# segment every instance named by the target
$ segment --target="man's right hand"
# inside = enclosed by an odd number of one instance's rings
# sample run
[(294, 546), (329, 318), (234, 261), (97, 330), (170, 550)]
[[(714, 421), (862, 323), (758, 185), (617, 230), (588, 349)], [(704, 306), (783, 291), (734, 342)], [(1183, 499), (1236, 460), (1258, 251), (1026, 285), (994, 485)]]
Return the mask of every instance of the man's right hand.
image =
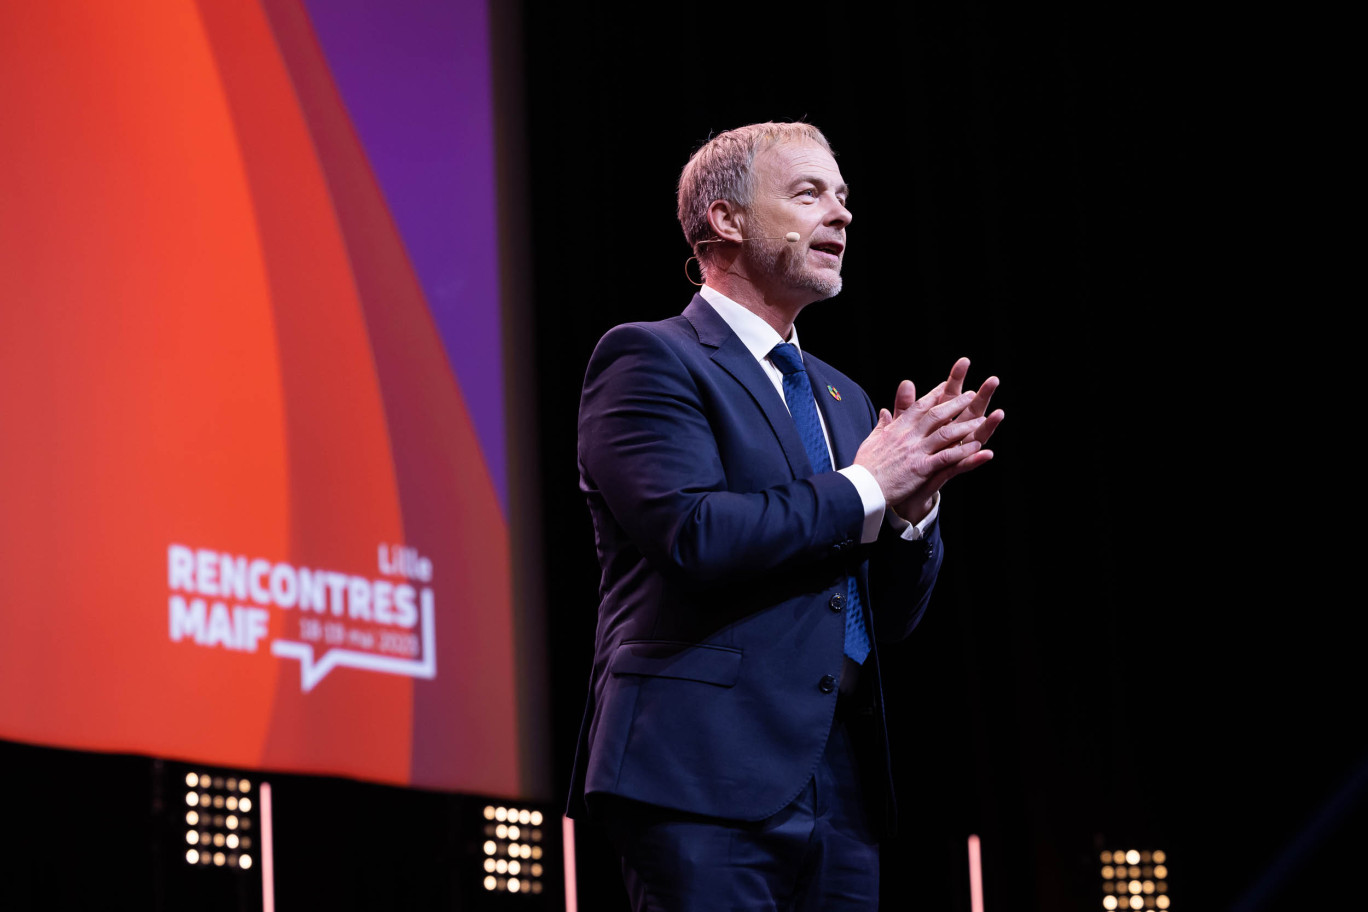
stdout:
[(976, 391), (960, 391), (970, 363), (962, 357), (955, 364), (948, 379), (918, 400), (911, 380), (901, 382), (895, 401), (895, 414), (882, 408), (876, 427), (861, 445), (853, 462), (871, 472), (888, 502), (901, 517), (915, 524), (927, 515), (935, 501), (935, 495), (949, 479), (990, 461), (994, 454), (983, 447), (1005, 415), (1000, 409), (990, 414), (986, 411), (999, 380), (992, 376)]

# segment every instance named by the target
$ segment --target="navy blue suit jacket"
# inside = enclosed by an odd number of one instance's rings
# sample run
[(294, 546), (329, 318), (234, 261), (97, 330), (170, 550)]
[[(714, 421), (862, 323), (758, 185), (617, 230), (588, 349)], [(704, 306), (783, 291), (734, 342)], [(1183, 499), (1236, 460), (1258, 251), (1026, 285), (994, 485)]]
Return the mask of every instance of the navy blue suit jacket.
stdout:
[[(594, 665), (570, 798), (570, 814), (594, 809), (594, 795), (607, 794), (696, 814), (740, 820), (762, 820), (787, 806), (811, 778), (831, 730), (843, 660), (844, 616), (837, 608), (849, 574), (857, 574), (876, 646), (865, 666), (876, 730), (877, 779), (887, 787), (888, 768), (876, 642), (903, 639), (915, 626), (926, 606), (943, 553), (936, 528), (920, 542), (903, 541), (885, 526), (877, 543), (860, 545), (864, 511), (854, 485), (836, 472), (814, 474), (783, 399), (752, 354), (706, 301), (697, 295), (679, 318), (614, 327), (599, 343), (587, 371), (579, 414), (579, 462), (602, 570)], [(849, 378), (805, 352), (807, 370), (829, 431), (836, 467), (848, 466), (877, 419), (870, 398)]]

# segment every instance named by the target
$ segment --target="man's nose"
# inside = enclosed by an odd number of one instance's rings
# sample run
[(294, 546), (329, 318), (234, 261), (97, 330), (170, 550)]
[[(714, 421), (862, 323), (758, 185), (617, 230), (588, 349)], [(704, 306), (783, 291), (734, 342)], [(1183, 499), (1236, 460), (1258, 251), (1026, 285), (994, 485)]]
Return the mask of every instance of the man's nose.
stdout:
[(848, 226), (853, 217), (849, 210), (837, 199), (833, 197), (832, 205), (823, 224), (825, 224), (837, 227), (843, 227)]

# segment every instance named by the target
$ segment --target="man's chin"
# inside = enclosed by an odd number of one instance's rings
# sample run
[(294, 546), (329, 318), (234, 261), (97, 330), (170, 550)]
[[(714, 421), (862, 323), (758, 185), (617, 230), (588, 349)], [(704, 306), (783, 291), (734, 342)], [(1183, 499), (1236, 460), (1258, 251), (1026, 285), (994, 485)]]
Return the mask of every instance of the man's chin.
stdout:
[(842, 290), (843, 284), (840, 274), (833, 276), (820, 276), (808, 275), (803, 277), (803, 286), (820, 296), (815, 300), (824, 300), (836, 296)]

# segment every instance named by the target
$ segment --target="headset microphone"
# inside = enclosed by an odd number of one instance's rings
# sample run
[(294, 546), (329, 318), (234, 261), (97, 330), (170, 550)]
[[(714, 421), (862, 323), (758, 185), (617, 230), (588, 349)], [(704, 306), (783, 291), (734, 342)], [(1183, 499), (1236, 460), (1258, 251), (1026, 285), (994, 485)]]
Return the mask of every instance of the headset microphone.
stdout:
[[(743, 238), (739, 241), (768, 240), (784, 240), (790, 243), (796, 243), (801, 240), (800, 232), (792, 231), (780, 237), (763, 237)], [(696, 256), (687, 259), (685, 263), (685, 274), (689, 281), (696, 286), (702, 286), (702, 281), (696, 281), (689, 275), (688, 268), (689, 262), (696, 260)], [(732, 242), (726, 239), (715, 238), (697, 241), (698, 246), (707, 244)]]
[[(741, 238), (740, 241), (747, 241), (771, 239), (780, 239), (785, 240), (790, 243), (796, 243), (801, 239), (801, 235), (797, 231), (792, 231), (783, 236)], [(713, 239), (701, 240), (697, 244), (704, 244), (732, 242), (727, 239), (715, 238)]]

